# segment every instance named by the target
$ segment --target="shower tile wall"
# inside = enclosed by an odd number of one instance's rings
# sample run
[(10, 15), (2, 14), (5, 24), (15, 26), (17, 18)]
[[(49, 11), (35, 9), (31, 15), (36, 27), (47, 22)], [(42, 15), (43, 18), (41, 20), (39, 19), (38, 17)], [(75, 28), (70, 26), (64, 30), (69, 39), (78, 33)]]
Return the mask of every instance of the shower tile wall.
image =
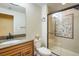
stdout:
[[(53, 17), (52, 19), (52, 15), (49, 15), (48, 18), (48, 25), (49, 23), (48, 30), (49, 30), (48, 33), (49, 37), (48, 35), (49, 40), (48, 38), (49, 44), (49, 48), (52, 49), (55, 47), (60, 47), (56, 49), (59, 50), (60, 50), (61, 54), (60, 52), (61, 56), (63, 54), (67, 54), (62, 51), (70, 51), (76, 53), (78, 53), (79, 55), (79, 10), (77, 10), (73, 8), (74, 9), (68, 9), (70, 10), (63, 11), (63, 13), (68, 14), (74, 14), (74, 26), (73, 24), (74, 28), (74, 32), (73, 30), (74, 36), (74, 38), (72, 39), (60, 37), (58, 37), (54, 35), (55, 33), (55, 21)], [(55, 48), (54, 50), (56, 50)], [(63, 50), (64, 49), (66, 50)], [(70, 54), (69, 53), (69, 55), (70, 55)], [(71, 55), (72, 55), (72, 54), (71, 53)], [(74, 54), (73, 53), (73, 55), (74, 55)]]

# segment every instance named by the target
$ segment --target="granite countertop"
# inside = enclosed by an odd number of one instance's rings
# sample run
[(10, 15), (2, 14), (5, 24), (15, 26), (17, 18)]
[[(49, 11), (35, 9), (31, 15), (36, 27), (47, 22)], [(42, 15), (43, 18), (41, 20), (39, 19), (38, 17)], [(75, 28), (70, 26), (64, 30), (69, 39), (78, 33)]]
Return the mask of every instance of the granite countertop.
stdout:
[(11, 39), (5, 40), (7, 39), (3, 40), (0, 40), (0, 49), (4, 48), (15, 45), (27, 42), (32, 40), (34, 39), (31, 39), (29, 40), (24, 37), (18, 37), (20, 38), (16, 38), (9, 40)]

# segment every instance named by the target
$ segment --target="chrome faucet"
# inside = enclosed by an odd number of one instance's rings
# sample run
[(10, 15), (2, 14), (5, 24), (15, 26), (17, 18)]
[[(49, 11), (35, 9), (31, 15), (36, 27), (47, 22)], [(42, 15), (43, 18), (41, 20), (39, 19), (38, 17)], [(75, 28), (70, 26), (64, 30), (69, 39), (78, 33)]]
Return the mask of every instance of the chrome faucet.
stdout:
[(8, 34), (7, 39), (13, 39), (13, 37), (9, 31), (9, 36)]

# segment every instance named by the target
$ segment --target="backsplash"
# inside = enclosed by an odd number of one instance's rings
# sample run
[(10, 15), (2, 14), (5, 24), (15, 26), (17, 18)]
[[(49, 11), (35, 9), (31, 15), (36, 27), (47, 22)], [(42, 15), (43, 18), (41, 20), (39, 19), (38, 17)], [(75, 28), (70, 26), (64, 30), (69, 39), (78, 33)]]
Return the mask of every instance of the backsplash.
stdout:
[[(23, 37), (27, 36), (25, 35), (27, 34), (15, 34), (17, 35), (12, 35), (14, 38)], [(0, 36), (0, 40), (7, 39), (7, 36)]]

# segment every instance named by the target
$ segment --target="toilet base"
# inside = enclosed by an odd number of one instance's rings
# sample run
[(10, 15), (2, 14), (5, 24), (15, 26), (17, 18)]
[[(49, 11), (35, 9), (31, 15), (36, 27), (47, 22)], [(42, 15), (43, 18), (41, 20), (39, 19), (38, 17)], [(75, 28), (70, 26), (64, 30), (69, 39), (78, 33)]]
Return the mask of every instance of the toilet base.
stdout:
[(37, 49), (37, 55), (42, 56), (52, 56), (52, 54), (50, 50), (44, 47), (41, 47)]

